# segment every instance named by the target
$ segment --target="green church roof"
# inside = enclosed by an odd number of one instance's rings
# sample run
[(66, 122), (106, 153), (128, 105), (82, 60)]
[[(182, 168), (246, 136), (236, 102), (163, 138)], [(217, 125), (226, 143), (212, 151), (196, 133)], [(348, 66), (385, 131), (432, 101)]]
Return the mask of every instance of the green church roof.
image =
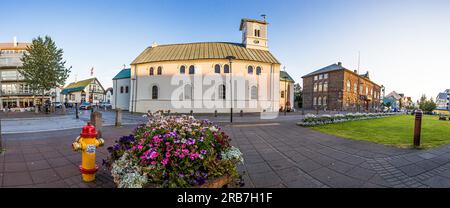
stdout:
[(288, 73), (284, 71), (280, 71), (280, 81), (285, 81), (286, 79), (286, 81), (295, 83), (294, 79), (292, 79), (292, 78)]
[(65, 87), (61, 93), (62, 94), (69, 94), (69, 93), (81, 91), (85, 89), (92, 81), (96, 79), (97, 78), (89, 78), (91, 79), (82, 80), (77, 82), (71, 83), (67, 86)]
[(122, 79), (126, 79), (131, 77), (131, 69), (129, 68), (127, 69), (122, 69), (113, 79), (113, 80)]

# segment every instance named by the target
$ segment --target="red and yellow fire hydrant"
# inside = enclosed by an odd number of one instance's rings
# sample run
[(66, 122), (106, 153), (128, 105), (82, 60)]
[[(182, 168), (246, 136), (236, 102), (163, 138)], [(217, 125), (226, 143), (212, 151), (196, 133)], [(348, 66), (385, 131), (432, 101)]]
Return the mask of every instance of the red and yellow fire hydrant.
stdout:
[(97, 139), (97, 132), (94, 126), (89, 122), (83, 127), (80, 135), (72, 145), (73, 151), (82, 151), (82, 163), (79, 167), (80, 171), (82, 174), (82, 179), (86, 182), (90, 182), (95, 180), (95, 174), (98, 170), (98, 166), (95, 164), (96, 154), (96, 148), (104, 145), (104, 139)]

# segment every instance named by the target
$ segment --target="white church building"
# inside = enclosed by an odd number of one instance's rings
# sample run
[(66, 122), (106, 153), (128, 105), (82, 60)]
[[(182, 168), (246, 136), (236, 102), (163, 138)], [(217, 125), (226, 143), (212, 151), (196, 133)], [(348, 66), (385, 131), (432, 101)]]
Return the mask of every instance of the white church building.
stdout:
[[(189, 113), (192, 109), (193, 113), (212, 113), (216, 111), (220, 113), (229, 113), (232, 106), (234, 112), (278, 112), (280, 104), (280, 63), (270, 52), (268, 47), (267, 24), (266, 20), (242, 19), (240, 25), (240, 31), (242, 31), (242, 43), (216, 42), (206, 42), (160, 45), (154, 44), (143, 51), (131, 64), (130, 74), (129, 101), (128, 108), (130, 112), (153, 112), (160, 110), (182, 113)], [(119, 95), (117, 85), (113, 87), (115, 97)], [(127, 106), (120, 104), (120, 108)]]

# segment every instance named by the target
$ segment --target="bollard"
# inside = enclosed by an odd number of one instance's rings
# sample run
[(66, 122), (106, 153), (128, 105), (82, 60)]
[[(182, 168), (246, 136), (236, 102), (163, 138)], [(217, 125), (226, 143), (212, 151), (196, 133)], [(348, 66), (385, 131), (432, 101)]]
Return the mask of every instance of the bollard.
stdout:
[(190, 115), (193, 116), (193, 110), (190, 110)]
[(66, 113), (66, 107), (67, 106), (63, 105), (61, 107), (62, 110), (62, 114), (65, 115)]
[(115, 126), (116, 127), (120, 127), (122, 124), (122, 112), (121, 108), (117, 108), (116, 111)]
[(416, 110), (415, 115), (415, 120), (414, 137), (414, 147), (417, 148), (420, 146), (421, 129), (422, 117), (423, 114), (421, 110), (419, 109), (420, 110)]
[(240, 110), (240, 117), (243, 117), (243, 110)]
[(167, 115), (170, 116), (171, 111), (169, 110), (167, 110)]
[(214, 113), (214, 117), (217, 117), (217, 110), (215, 110)]
[(92, 124), (95, 128), (97, 130), (98, 138), (102, 138), (102, 116), (101, 112), (97, 111), (91, 114), (91, 122)]
[(2, 135), (2, 130), (1, 125), (2, 127), (1, 118), (0, 121), (0, 155), (3, 151), (3, 145), (2, 138), (3, 140)]
[(75, 109), (76, 119), (79, 119), (79, 114), (78, 107), (78, 103), (75, 103)]

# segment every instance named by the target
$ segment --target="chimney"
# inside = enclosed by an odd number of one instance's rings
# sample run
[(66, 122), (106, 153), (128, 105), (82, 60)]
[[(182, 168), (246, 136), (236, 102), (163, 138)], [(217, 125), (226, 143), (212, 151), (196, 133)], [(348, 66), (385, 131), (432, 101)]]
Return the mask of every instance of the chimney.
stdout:
[(354, 73), (357, 73), (357, 70), (354, 70)]
[(14, 47), (17, 47), (18, 46), (17, 37), (14, 37), (13, 39), (13, 43)]
[(157, 47), (159, 45), (155, 42), (153, 42), (151, 46), (153, 49), (153, 47)]
[(338, 66), (342, 66), (342, 62), (338, 62)]

